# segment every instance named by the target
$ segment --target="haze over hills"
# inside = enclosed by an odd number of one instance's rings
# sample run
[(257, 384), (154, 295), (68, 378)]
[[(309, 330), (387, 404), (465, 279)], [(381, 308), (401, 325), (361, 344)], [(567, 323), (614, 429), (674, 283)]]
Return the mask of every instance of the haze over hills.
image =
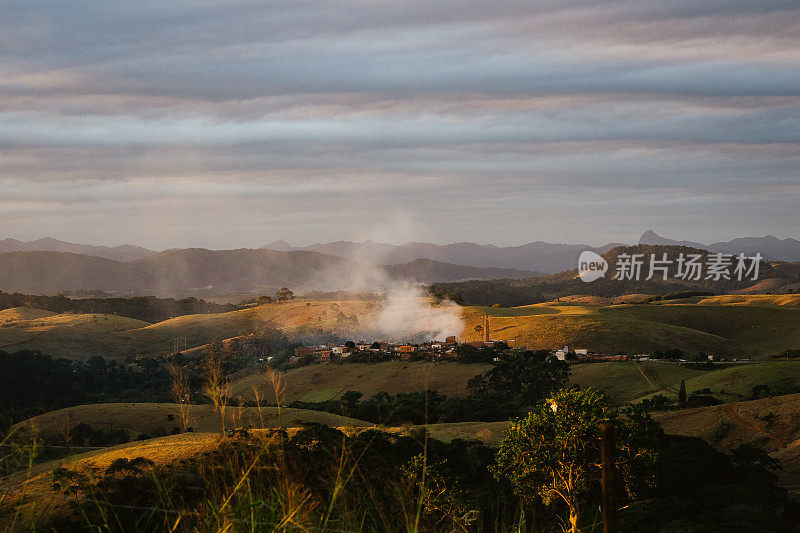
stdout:
[(377, 278), (398, 279), (427, 283), (468, 279), (511, 278), (526, 278), (539, 274), (532, 271), (470, 267), (433, 261), (422, 261), (388, 267), (368, 266), (349, 259), (308, 251), (283, 252), (268, 250), (209, 250), (196, 248), (161, 252), (139, 260), (126, 262), (66, 252), (9, 252), (0, 254), (0, 291), (36, 294), (50, 294), (68, 291), (103, 291), (119, 295), (150, 295), (176, 297), (205, 297), (238, 293), (255, 293), (268, 294), (283, 286), (296, 290), (321, 289), (343, 289), (353, 273), (364, 272)]
[(314, 251), (370, 263), (394, 265), (425, 259), (468, 266), (533, 270), (548, 273), (554, 273), (575, 267), (579, 254), (585, 250), (592, 250), (598, 253), (603, 253), (622, 244), (611, 243), (598, 247), (594, 247), (582, 244), (570, 244), (550, 243), (538, 241), (518, 246), (500, 247), (492, 244), (484, 245), (466, 242), (443, 245), (431, 243), (419, 243), (415, 242), (398, 245), (368, 241), (360, 242), (342, 241), (298, 247), (293, 247), (281, 239), (261, 247), (265, 249), (285, 251), (290, 250)]
[[(209, 297), (240, 293), (270, 294), (284, 285), (296, 291), (350, 289), (341, 278), (371, 269), (370, 276), (392, 280), (402, 279), (422, 283), (454, 283), (469, 280), (505, 280), (502, 292), (519, 290), (520, 285), (542, 288), (542, 293), (563, 295), (565, 290), (587, 290), (568, 273), (575, 268), (579, 254), (588, 248), (604, 255), (620, 246), (612, 244), (594, 248), (582, 245), (535, 242), (519, 246), (503, 247), (464, 242), (445, 245), (429, 243), (411, 243), (396, 245), (371, 241), (360, 242), (340, 241), (295, 248), (284, 241), (277, 241), (260, 249), (210, 250), (195, 248), (155, 252), (142, 247), (127, 245), (112, 247), (75, 244), (49, 238), (29, 242), (7, 239), (0, 241), (0, 290), (37, 294), (53, 294), (68, 291), (103, 291), (117, 295), (152, 295), (168, 297)], [(727, 253), (761, 254), (765, 259), (789, 261), (776, 267), (775, 274), (762, 273), (760, 284), (749, 287), (704, 287), (714, 291), (747, 290), (754, 293), (794, 289), (798, 274), (795, 261), (800, 261), (800, 241), (773, 237), (743, 238), (708, 245), (665, 238), (650, 230), (641, 235), (640, 245), (680, 247)], [(550, 291), (550, 285), (557, 280), (539, 279), (550, 274), (559, 275), (558, 290)], [(630, 287), (615, 286), (617, 290), (629, 291)], [(672, 286), (661, 289), (677, 290)], [(599, 290), (601, 283), (591, 289)]]
[(788, 238), (782, 240), (770, 235), (762, 237), (752, 237), (738, 238), (725, 242), (717, 242), (709, 245), (688, 241), (679, 241), (660, 236), (651, 230), (647, 230), (641, 237), (638, 244), (686, 246), (720, 253), (754, 255), (759, 252), (765, 259), (777, 261), (795, 262), (800, 260), (800, 240)]

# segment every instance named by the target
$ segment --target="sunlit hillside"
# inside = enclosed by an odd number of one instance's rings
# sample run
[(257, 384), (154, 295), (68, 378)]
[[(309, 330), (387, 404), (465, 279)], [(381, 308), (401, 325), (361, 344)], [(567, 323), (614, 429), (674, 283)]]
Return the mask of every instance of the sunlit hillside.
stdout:
[(185, 315), (154, 324), (112, 315), (94, 314), (55, 314), (39, 310), (7, 310), (5, 315), (0, 315), (0, 347), (7, 346), (18, 349), (37, 349), (54, 356), (85, 358), (92, 355), (111, 357), (122, 357), (147, 353), (170, 353), (177, 343), (182, 348), (204, 345), (215, 339), (227, 339), (256, 332), (266, 327), (280, 328), (294, 334), (314, 333), (321, 331), (349, 336), (377, 310), (377, 303), (370, 301), (320, 301), (294, 300), (287, 302), (274, 303), (226, 313)]
[[(743, 357), (760, 357), (800, 346), (800, 295), (756, 296), (733, 295), (639, 304), (615, 304), (606, 299), (594, 297), (577, 297), (540, 304), (508, 308), (470, 306), (461, 308), (465, 326), (461, 338), (468, 341), (483, 339), (484, 316), (490, 316), (490, 337), (494, 340), (515, 340), (517, 346), (550, 349), (566, 345), (602, 353), (644, 353), (677, 348), (692, 356), (699, 353)], [(185, 315), (154, 324), (118, 316), (97, 314), (55, 314), (39, 310), (16, 308), (0, 312), (0, 345), (17, 349), (37, 349), (55, 356), (84, 358), (93, 355), (120, 357), (148, 353), (170, 353), (176, 346), (190, 348), (205, 345), (215, 339), (227, 339), (256, 332), (268, 327), (279, 328), (297, 340), (323, 332), (357, 340), (380, 310), (381, 301), (351, 300), (298, 300), (273, 303), (225, 313)]]
[(760, 357), (800, 346), (800, 309), (797, 295), (781, 296), (725, 296), (698, 299), (699, 303), (671, 302), (625, 305), (609, 305), (593, 299), (572, 300), (568, 305), (561, 301), (511, 308), (465, 307), (464, 312), (466, 326), (464, 335), (467, 340), (483, 339), (482, 329), (485, 315), (490, 315), (490, 338), (494, 340), (515, 340), (517, 345), (549, 349), (565, 345), (607, 354), (624, 353), (649, 353), (677, 348), (690, 355), (698, 354), (746, 357)]

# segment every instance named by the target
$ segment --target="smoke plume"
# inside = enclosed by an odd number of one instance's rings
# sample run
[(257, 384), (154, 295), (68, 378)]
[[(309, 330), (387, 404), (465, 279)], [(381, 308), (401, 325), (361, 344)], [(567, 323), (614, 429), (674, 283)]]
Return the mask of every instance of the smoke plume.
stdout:
[(346, 291), (356, 293), (381, 293), (384, 297), (380, 300), (378, 312), (360, 318), (358, 334), (364, 339), (421, 342), (432, 340), (443, 340), (448, 336), (460, 336), (465, 326), (461, 316), (461, 308), (456, 304), (447, 300), (438, 302), (429, 296), (421, 285), (410, 280), (394, 279), (389, 275), (381, 264), (380, 258), (371, 257), (356, 261), (347, 261), (327, 268), (316, 276), (310, 284), (311, 289), (334, 291)]

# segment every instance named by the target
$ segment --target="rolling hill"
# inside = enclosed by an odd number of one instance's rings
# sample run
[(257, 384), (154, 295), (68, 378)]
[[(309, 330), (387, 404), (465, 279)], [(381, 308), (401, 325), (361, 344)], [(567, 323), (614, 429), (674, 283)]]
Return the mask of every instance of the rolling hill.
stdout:
[[(395, 360), (381, 363), (354, 363), (338, 365), (318, 365), (296, 368), (283, 374), (283, 381), (285, 385), (285, 401), (290, 402), (298, 400), (310, 402), (330, 400), (339, 396), (348, 390), (357, 390), (368, 398), (379, 392), (387, 392), (392, 395), (403, 392), (418, 392), (426, 390), (433, 390), (446, 395), (465, 395), (467, 381), (472, 377), (489, 369), (491, 365), (481, 364), (464, 364), (452, 362), (436, 362), (432, 363)], [(232, 388), (233, 395), (241, 395), (246, 399), (253, 399), (253, 387), (257, 388), (267, 399), (273, 392), (262, 373), (256, 373), (235, 382)]]
[(375, 301), (319, 301), (294, 300), (289, 302), (280, 302), (224, 313), (186, 315), (153, 324), (138, 320), (113, 315), (95, 314), (65, 314), (55, 315), (45, 312), (37, 317), (31, 311), (6, 310), (7, 315), (0, 325), (0, 346), (15, 350), (36, 349), (53, 356), (83, 359), (95, 355), (116, 358), (139, 354), (168, 353), (173, 350), (177, 338), (190, 348), (207, 344), (216, 338), (225, 339), (252, 333), (268, 326), (284, 329), (289, 334), (295, 333), (307, 326), (344, 335), (352, 334), (359, 320), (365, 321), (378, 309)]
[[(698, 354), (760, 358), (800, 346), (800, 295), (755, 296), (736, 295), (640, 304), (614, 303), (609, 298), (577, 297), (534, 305), (509, 308), (470, 306), (460, 308), (464, 326), (462, 337), (466, 341), (479, 340), (483, 337), (475, 328), (483, 323), (485, 314), (491, 316), (491, 339), (515, 340), (517, 346), (552, 349), (566, 345), (602, 353), (649, 353), (677, 348), (692, 356)], [(54, 356), (83, 358), (93, 355), (120, 357), (137, 354), (169, 353), (178, 339), (190, 348), (207, 344), (216, 338), (227, 339), (256, 332), (266, 327), (280, 328), (289, 336), (298, 340), (324, 333), (358, 340), (368, 333), (370, 324), (380, 311), (383, 302), (372, 300), (308, 300), (298, 299), (221, 313), (185, 315), (153, 324), (112, 315), (92, 314), (54, 314), (17, 308), (0, 313), (0, 346), (9, 349), (37, 349)]]
[[(127, 431), (134, 436), (161, 432), (168, 433), (175, 427), (180, 426), (178, 405), (166, 403), (103, 403), (71, 407), (42, 414), (15, 425), (11, 430), (25, 434), (35, 434), (42, 438), (57, 439), (64, 434), (65, 429), (83, 423), (93, 428), (120, 429)], [(307, 422), (315, 422), (337, 427), (371, 427), (371, 423), (325, 412), (288, 408), (282, 408), (279, 416), (278, 407), (262, 407), (260, 411), (255, 407), (241, 407), (232, 404), (226, 410), (226, 427), (246, 427), (261, 428), (298, 427)], [(221, 416), (208, 404), (189, 406), (189, 426), (199, 433), (221, 433)]]

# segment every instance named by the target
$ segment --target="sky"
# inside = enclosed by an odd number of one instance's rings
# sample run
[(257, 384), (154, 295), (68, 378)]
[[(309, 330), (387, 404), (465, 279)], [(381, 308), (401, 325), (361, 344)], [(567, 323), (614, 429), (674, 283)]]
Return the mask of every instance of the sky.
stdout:
[(634, 242), (648, 228), (671, 238), (713, 242), (744, 236), (800, 237), (800, 5), (796, 0), (492, 1), (370, 1), (186, 2), (181, 0), (132, 2), (3, 0), (0, 19), (0, 238), (33, 239), (46, 236), (90, 244), (134, 243), (156, 249), (191, 246), (215, 248), (255, 247), (280, 238), (297, 245), (338, 240), (473, 242), (512, 245), (535, 241), (587, 243)]

